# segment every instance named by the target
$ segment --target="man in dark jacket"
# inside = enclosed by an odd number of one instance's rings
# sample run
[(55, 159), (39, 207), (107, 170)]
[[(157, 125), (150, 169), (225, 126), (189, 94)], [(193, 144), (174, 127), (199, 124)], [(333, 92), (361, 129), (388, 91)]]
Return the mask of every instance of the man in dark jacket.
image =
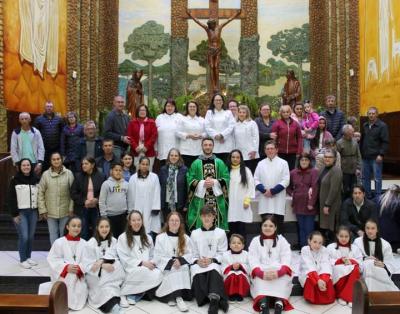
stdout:
[(127, 148), (130, 143), (130, 140), (128, 136), (126, 136), (127, 127), (129, 123), (130, 119), (128, 115), (124, 113), (125, 105), (125, 99), (121, 96), (115, 96), (113, 103), (113, 109), (107, 116), (104, 123), (104, 139), (110, 139), (114, 141), (114, 147), (113, 151), (118, 160), (122, 154)]
[(94, 121), (90, 120), (85, 123), (84, 128), (84, 138), (80, 140), (78, 151), (79, 159), (80, 161), (87, 156), (95, 158), (95, 159), (103, 155), (102, 144), (102, 139), (96, 136), (96, 132), (97, 130), (96, 125)]
[(60, 152), (60, 142), (61, 134), (64, 124), (62, 118), (54, 113), (54, 104), (50, 101), (45, 102), (45, 109), (44, 113), (36, 118), (34, 122), (34, 126), (39, 130), (42, 136), (45, 150), (44, 162), (43, 167), (43, 171), (47, 170), (50, 165), (50, 157), (53, 152)]
[(108, 178), (110, 175), (111, 165), (116, 163), (120, 163), (120, 158), (117, 157), (113, 152), (113, 140), (107, 139), (103, 139), (102, 144), (103, 156), (101, 156), (95, 159), (97, 169), (100, 173), (104, 174), (105, 178)]
[(378, 111), (376, 107), (370, 107), (367, 112), (368, 117), (368, 121), (364, 123), (361, 132), (361, 143), (360, 143), (363, 167), (362, 171), (363, 177), (363, 185), (365, 188), (367, 197), (370, 199), (374, 197), (371, 191), (371, 176), (372, 172), (375, 182), (375, 195), (377, 198), (381, 195), (382, 189), (382, 169), (383, 159), (389, 145), (389, 134), (387, 125), (378, 118)]
[(322, 112), (321, 113), (322, 116), (326, 118), (327, 124), (327, 129), (332, 135), (335, 139), (337, 142), (342, 136), (342, 129), (345, 123), (345, 115), (342, 111), (338, 109), (336, 103), (336, 99), (334, 95), (328, 95), (326, 98), (326, 110)]
[(364, 233), (364, 228), (365, 222), (369, 219), (373, 219), (378, 220), (378, 210), (377, 206), (373, 201), (369, 200), (365, 197), (365, 188), (361, 185), (355, 185), (352, 190), (352, 197), (348, 199), (342, 203), (341, 214), (341, 224), (348, 226), (352, 232), (355, 237), (362, 236)]

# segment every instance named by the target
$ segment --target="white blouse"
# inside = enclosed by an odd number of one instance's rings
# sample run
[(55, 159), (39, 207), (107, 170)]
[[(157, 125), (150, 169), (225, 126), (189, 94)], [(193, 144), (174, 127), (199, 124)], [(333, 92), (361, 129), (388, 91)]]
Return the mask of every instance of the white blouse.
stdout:
[[(236, 122), (230, 110), (221, 110), (219, 111), (215, 109), (214, 113), (210, 110), (207, 111), (205, 118), (205, 128), (208, 135), (215, 140), (214, 146), (214, 153), (230, 153), (234, 146), (233, 131)], [(224, 137), (224, 142), (217, 141), (215, 138), (219, 133)]]
[(240, 150), (242, 152), (244, 160), (250, 160), (249, 155), (250, 152), (256, 152), (255, 158), (259, 158), (259, 151), (258, 153), (259, 145), (259, 134), (257, 124), (252, 120), (247, 120), (242, 122), (238, 121), (236, 123), (234, 129), (235, 148)]
[(195, 139), (187, 138), (187, 135), (193, 134), (197, 134), (202, 136), (203, 139), (208, 135), (205, 131), (205, 121), (203, 117), (195, 116), (196, 117), (186, 116), (182, 116), (179, 120), (177, 129), (175, 133), (178, 138), (180, 139), (179, 144), (179, 150), (182, 155), (199, 156), (202, 152), (201, 143), (202, 139)]
[(175, 135), (175, 132), (177, 128), (177, 124), (181, 117), (181, 114), (177, 113), (170, 114), (163, 113), (158, 116), (155, 121), (157, 128), (158, 135), (157, 144), (158, 160), (164, 160), (167, 158), (169, 150), (173, 148), (178, 148), (178, 140)]

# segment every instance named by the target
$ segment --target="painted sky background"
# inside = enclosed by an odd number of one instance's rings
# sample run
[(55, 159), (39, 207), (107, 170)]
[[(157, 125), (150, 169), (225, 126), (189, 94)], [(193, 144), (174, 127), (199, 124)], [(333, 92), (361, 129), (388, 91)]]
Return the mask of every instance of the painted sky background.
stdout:
[[(260, 62), (264, 64), (268, 58), (272, 57), (272, 52), (266, 46), (270, 36), (281, 30), (300, 26), (309, 21), (308, 0), (258, 0), (258, 26), (260, 37)], [(165, 27), (164, 31), (170, 33), (170, 0), (120, 0), (120, 10), (119, 49), (119, 63), (130, 57), (124, 53), (123, 42), (126, 41), (133, 29), (140, 26), (149, 20), (154, 20)], [(231, 57), (237, 60), (239, 59), (238, 47), (240, 38), (240, 21), (233, 21), (223, 29), (222, 36), (227, 46), (228, 52)], [(188, 35), (190, 39), (189, 44), (189, 51), (193, 50), (202, 40), (206, 39), (206, 34), (204, 30), (192, 21), (190, 21)], [(220, 8), (240, 8), (240, 0), (219, 0)], [(204, 8), (208, 7), (209, 0), (188, 0), (188, 4), (189, 8)], [(198, 63), (189, 59), (189, 73), (196, 74), (205, 73), (205, 69), (198, 66)], [(160, 65), (169, 61), (169, 53), (161, 59), (156, 61), (154, 65)], [(134, 62), (144, 65), (147, 63), (137, 60)], [(307, 65), (303, 68), (308, 69)]]

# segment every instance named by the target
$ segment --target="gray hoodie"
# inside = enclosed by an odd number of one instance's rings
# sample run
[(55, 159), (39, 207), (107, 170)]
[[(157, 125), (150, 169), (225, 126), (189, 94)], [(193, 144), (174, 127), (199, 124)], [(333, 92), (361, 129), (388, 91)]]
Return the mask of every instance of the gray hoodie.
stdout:
[(111, 177), (110, 177), (102, 184), (99, 199), (100, 216), (114, 216), (123, 214), (127, 212), (127, 205), (128, 183), (123, 178), (118, 181)]

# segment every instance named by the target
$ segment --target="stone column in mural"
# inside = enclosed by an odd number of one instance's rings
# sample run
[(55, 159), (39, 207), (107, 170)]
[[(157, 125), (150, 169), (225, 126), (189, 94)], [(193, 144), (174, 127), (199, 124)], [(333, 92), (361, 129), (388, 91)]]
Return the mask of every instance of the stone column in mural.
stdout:
[(239, 45), (239, 55), (241, 79), (240, 80), (241, 91), (254, 97), (258, 95), (258, 74), (259, 52), (260, 47), (259, 44), (258, 25), (257, 20), (258, 16), (257, 7), (257, 1), (251, 0), (241, 0), (241, 6), (242, 10), (245, 14), (245, 18), (242, 19), (241, 26), (241, 37)]
[(186, 87), (188, 67), (188, 60), (189, 40), (187, 36), (188, 30), (188, 20), (181, 17), (186, 16), (187, 0), (171, 0), (171, 46), (170, 50), (171, 70), (171, 81), (172, 97), (175, 97), (186, 94)]

